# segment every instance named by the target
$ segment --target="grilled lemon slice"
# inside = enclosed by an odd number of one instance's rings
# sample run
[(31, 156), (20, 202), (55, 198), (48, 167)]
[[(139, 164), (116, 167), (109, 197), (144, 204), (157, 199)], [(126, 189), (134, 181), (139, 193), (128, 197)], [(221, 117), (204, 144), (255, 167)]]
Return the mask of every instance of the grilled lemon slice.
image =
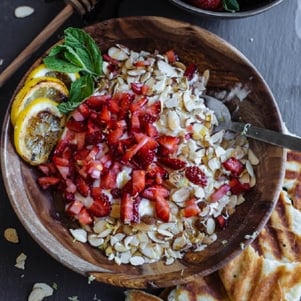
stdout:
[(58, 79), (62, 81), (69, 89), (71, 84), (71, 83), (80, 77), (78, 73), (68, 73), (55, 71), (50, 69), (46, 67), (46, 65), (42, 63), (32, 70), (29, 74), (27, 78), (25, 83), (27, 83), (28, 82), (34, 78), (45, 77), (53, 77)]
[(57, 102), (47, 98), (37, 98), (30, 103), (18, 116), (14, 129), (14, 142), (17, 153), (27, 162), (33, 165), (37, 165), (46, 162), (52, 150), (60, 137), (66, 121), (66, 116), (61, 113), (60, 112), (57, 107)]
[(42, 77), (38, 78), (35, 78), (27, 82), (20, 90), (17, 94), (12, 104), (11, 115), (11, 121), (14, 126), (20, 112), (24, 110), (27, 105), (36, 98), (45, 97), (57, 102), (59, 103), (68, 99), (69, 92), (65, 84), (60, 80), (55, 78), (47, 77)]

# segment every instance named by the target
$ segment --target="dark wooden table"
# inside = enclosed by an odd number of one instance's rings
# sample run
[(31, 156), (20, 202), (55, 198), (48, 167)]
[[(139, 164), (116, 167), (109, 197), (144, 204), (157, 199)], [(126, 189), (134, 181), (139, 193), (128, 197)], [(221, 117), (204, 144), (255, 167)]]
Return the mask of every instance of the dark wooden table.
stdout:
[[(77, 15), (72, 16), (14, 75), (0, 90), (1, 124), (9, 102), (16, 85), (32, 62), (55, 42), (62, 34), (64, 27), (71, 26), (82, 27), (89, 24), (118, 16), (142, 15), (158, 15), (187, 21), (205, 28), (217, 34), (232, 44), (248, 57), (261, 73), (270, 87), (277, 100), (284, 121), (288, 129), (294, 134), (301, 135), (300, 113), (301, 109), (301, 37), (296, 33), (301, 31), (301, 20), (299, 20), (300, 28), (296, 28), (298, 23), (296, 19), (299, 14), (298, 7), (299, 0), (287, 0), (275, 8), (263, 14), (244, 19), (224, 20), (201, 18), (182, 11), (165, 0), (142, 1), (138, 0), (107, 0), (102, 2), (94, 13), (84, 19)], [(87, 278), (77, 274), (57, 262), (38, 246), (21, 225), (11, 207), (1, 179), (0, 186), (0, 230), (1, 234), (0, 243), (0, 301), (21, 301), (26, 300), (34, 282), (44, 282), (50, 285), (57, 284), (57, 289), (52, 296), (46, 300), (69, 300), (69, 297), (77, 296), (80, 301), (100, 300), (105, 301), (115, 301), (124, 300), (124, 289), (93, 282), (89, 285)], [(9, 0), (1, 0), (0, 9), (0, 73), (16, 56), (45, 26), (64, 6), (63, 1)], [(14, 8), (20, 5), (28, 5), (34, 7), (35, 13), (27, 18), (21, 19), (14, 18)], [(6, 241), (2, 234), (7, 227), (17, 228), (20, 240), (19, 244), (13, 244)], [(23, 251), (27, 256), (25, 271), (14, 267), (16, 257)]]

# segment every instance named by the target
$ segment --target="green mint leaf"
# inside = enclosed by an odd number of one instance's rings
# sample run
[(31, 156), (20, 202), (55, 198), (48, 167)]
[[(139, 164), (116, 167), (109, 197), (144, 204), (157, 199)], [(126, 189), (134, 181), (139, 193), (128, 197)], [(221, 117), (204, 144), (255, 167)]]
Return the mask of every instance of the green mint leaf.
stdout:
[(71, 84), (70, 93), (70, 95), (68, 101), (60, 103), (58, 106), (59, 111), (65, 114), (71, 112), (79, 106), (85, 99), (93, 94), (94, 90), (94, 82), (93, 77), (89, 74), (82, 76)]
[(64, 31), (65, 37), (65, 44), (71, 47), (79, 54), (83, 57), (85, 57), (86, 67), (90, 61), (89, 72), (97, 75), (101, 75), (102, 71), (102, 57), (99, 48), (96, 43), (87, 33), (80, 29), (74, 28), (68, 28)]
[(240, 9), (239, 2), (238, 4), (237, 0), (223, 0), (223, 6), (226, 11), (233, 12), (239, 11)]
[(77, 73), (81, 71), (82, 69), (82, 68), (68, 62), (68, 61), (54, 57), (55, 56), (51, 56), (44, 58), (44, 60), (43, 61), (47, 68), (48, 68), (55, 71), (69, 73)]

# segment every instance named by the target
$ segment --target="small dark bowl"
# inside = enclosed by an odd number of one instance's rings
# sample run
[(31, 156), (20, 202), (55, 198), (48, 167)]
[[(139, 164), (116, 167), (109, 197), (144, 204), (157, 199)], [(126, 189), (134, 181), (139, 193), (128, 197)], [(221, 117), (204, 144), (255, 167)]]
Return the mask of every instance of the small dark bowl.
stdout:
[(230, 19), (237, 18), (241, 18), (253, 16), (264, 12), (274, 7), (282, 2), (284, 0), (269, 0), (261, 1), (261, 3), (246, 5), (242, 7), (240, 11), (232, 13), (233, 12), (217, 11), (212, 11), (201, 9), (186, 2), (181, 0), (168, 0), (172, 3), (182, 9), (199, 16), (212, 17)]

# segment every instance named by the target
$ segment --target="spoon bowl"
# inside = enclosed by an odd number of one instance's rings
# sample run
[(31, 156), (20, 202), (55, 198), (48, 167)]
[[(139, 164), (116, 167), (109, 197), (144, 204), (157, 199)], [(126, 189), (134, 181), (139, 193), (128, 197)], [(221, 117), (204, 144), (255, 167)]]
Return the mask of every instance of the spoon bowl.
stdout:
[(287, 148), (292, 150), (301, 151), (301, 138), (294, 136), (284, 134), (267, 129), (253, 126), (253, 125), (249, 123), (245, 123), (237, 122), (232, 121), (231, 114), (228, 108), (222, 101), (215, 98), (211, 96), (205, 95), (204, 97), (207, 107), (215, 112), (215, 114), (219, 123), (214, 130), (216, 132), (222, 130), (228, 130), (239, 133), (248, 137), (281, 147)]

